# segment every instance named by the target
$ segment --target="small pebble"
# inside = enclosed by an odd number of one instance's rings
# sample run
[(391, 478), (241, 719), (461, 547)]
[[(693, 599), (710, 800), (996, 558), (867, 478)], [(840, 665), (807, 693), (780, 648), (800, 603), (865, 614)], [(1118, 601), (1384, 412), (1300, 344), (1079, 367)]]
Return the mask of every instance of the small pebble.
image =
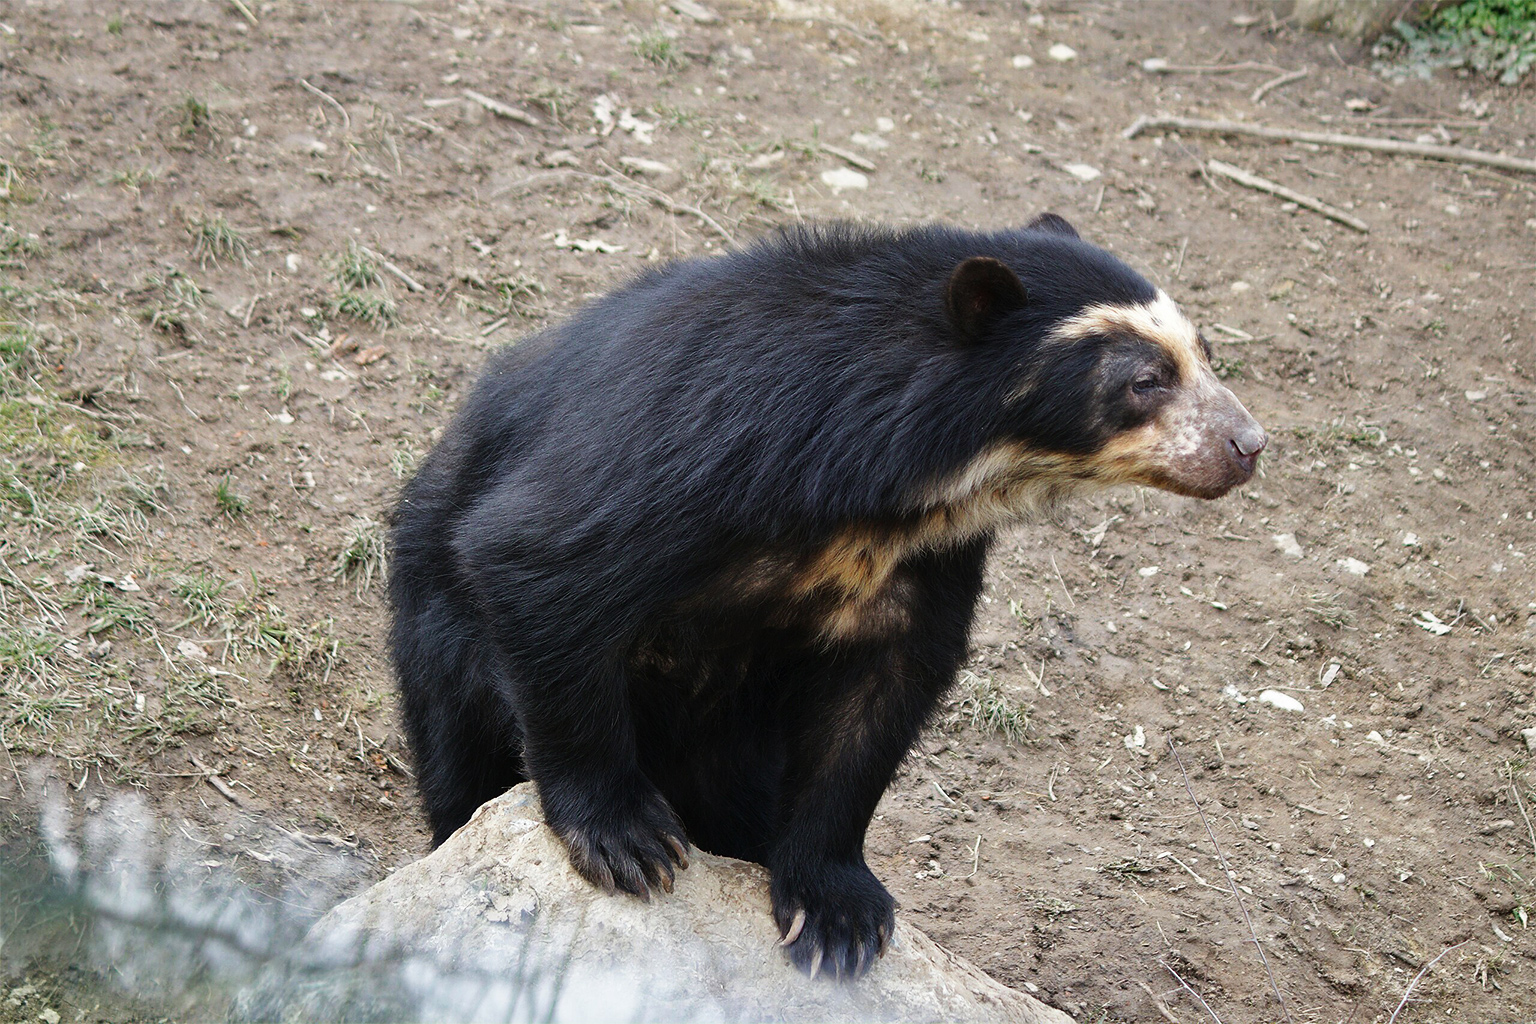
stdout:
[(1075, 163), (1063, 165), (1061, 169), (1082, 181), (1089, 182), (1101, 177), (1101, 173), (1097, 168), (1086, 164)]
[(1261, 692), (1258, 700), (1262, 703), (1268, 704), (1282, 710), (1294, 712), (1304, 712), (1304, 705), (1297, 699), (1277, 690), (1268, 689)]
[(1304, 558), (1304, 551), (1293, 533), (1273, 535), (1272, 539), (1276, 547), (1284, 556), (1299, 559)]
[(1061, 43), (1057, 43), (1052, 45), (1048, 51), (1048, 56), (1052, 59), (1059, 62), (1067, 62), (1073, 60), (1078, 56), (1077, 52), (1071, 47)]
[(860, 190), (868, 188), (868, 180), (867, 176), (859, 172), (846, 168), (837, 168), (821, 172), (820, 180), (837, 192), (847, 189), (854, 189)]
[(1027, 69), (1033, 67), (1035, 62), (1031, 56), (1023, 54), (1015, 55), (1011, 58), (1012, 66), (1017, 69)]
[(1347, 572), (1357, 576), (1365, 576), (1370, 570), (1370, 565), (1352, 557), (1346, 557), (1348, 558), (1338, 559), (1336, 564)]

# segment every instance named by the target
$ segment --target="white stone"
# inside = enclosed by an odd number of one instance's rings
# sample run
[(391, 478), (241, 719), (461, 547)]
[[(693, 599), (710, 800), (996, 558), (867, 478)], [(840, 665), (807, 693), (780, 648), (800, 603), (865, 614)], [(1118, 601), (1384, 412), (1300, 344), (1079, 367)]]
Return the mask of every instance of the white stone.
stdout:
[(1048, 56), (1052, 59), (1059, 62), (1065, 62), (1073, 60), (1078, 56), (1077, 52), (1071, 47), (1061, 43), (1057, 43), (1052, 45), (1048, 51)]
[(1536, 727), (1521, 730), (1520, 735), (1526, 744), (1529, 751), (1536, 752)]
[(367, 1014), (369, 1019), (449, 1020), (656, 1021), (890, 1021), (955, 1020), (1020, 1024), (1071, 1024), (1070, 1017), (992, 979), (899, 917), (892, 944), (864, 978), (851, 982), (806, 978), (787, 962), (769, 908), (767, 871), (755, 865), (694, 851), (672, 894), (658, 894), (650, 902), (598, 890), (572, 870), (563, 844), (545, 825), (533, 785), (523, 784), (479, 809), (443, 846), (326, 914), (284, 962), (272, 966), (237, 998), (237, 1019), (331, 1020)]
[(894, 131), (895, 127), (895, 122), (891, 117), (877, 117), (875, 122), (877, 131), (884, 133), (888, 133)]
[(879, 134), (855, 132), (849, 137), (854, 144), (866, 149), (878, 151), (889, 148), (889, 142)]
[(1484, 400), (1487, 396), (1487, 392), (1480, 390), (1466, 390), (1465, 396), (1469, 402), (1478, 402)]
[(1266, 688), (1259, 696), (1259, 701), (1284, 711), (1299, 712), (1304, 711), (1304, 705), (1297, 699), (1280, 691)]
[(821, 172), (820, 180), (829, 186), (836, 192), (848, 189), (862, 190), (868, 188), (868, 179), (866, 175), (848, 168), (837, 168)]
[(648, 176), (660, 176), (669, 174), (673, 172), (673, 168), (669, 165), (660, 161), (636, 157), (625, 156), (618, 158), (621, 166)]
[(1370, 570), (1370, 565), (1357, 559), (1350, 557), (1340, 559), (1336, 560), (1336, 565), (1352, 575), (1361, 576), (1366, 575)]
[(1271, 536), (1277, 549), (1284, 555), (1291, 558), (1300, 559), (1304, 557), (1304, 550), (1293, 533), (1284, 533)]
[(1035, 66), (1035, 61), (1031, 56), (1023, 54), (1013, 55), (1011, 59), (1012, 66), (1017, 69), (1027, 69)]
[(1090, 165), (1077, 163), (1063, 165), (1061, 169), (1084, 182), (1093, 181), (1101, 176), (1101, 172), (1096, 168)]

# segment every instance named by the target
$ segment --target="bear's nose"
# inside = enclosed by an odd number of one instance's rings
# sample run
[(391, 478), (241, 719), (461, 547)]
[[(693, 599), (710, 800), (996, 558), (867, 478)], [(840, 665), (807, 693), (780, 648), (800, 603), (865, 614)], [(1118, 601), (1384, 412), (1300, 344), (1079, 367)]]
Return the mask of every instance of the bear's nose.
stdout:
[(1267, 445), (1267, 437), (1263, 430), (1255, 424), (1242, 430), (1232, 439), (1232, 443), (1238, 454), (1243, 457), (1253, 457), (1260, 453)]
[(1229, 441), (1234, 459), (1246, 477), (1251, 475), (1255, 472), (1258, 455), (1267, 446), (1267, 435), (1255, 424), (1239, 430)]

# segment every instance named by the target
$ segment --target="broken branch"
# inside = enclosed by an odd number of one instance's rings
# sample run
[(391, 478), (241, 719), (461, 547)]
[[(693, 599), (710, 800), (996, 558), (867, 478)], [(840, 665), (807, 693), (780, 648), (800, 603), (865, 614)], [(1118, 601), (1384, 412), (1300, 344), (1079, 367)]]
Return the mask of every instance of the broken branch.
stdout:
[(1536, 174), (1536, 162), (1457, 146), (1404, 142), (1397, 140), (1329, 133), (1276, 128), (1225, 121), (1212, 121), (1174, 117), (1155, 117), (1143, 116), (1137, 118), (1121, 135), (1130, 140), (1146, 130), (1167, 129), (1218, 134), (1244, 135), (1277, 140), (1310, 143), (1318, 145), (1359, 149), (1440, 160), (1478, 164), (1529, 174)]
[(503, 118), (519, 122), (531, 127), (540, 127), (541, 123), (537, 118), (523, 110), (511, 106), (477, 91), (466, 89), (462, 94), (468, 99), (478, 104), (494, 114)]
[(1212, 159), (1207, 162), (1208, 169), (1212, 172), (1247, 187), (1280, 197), (1312, 210), (1362, 233), (1369, 233), (1369, 226), (1364, 222), (1319, 200), (1220, 161)]
[(1268, 92), (1294, 81), (1300, 80), (1308, 75), (1308, 69), (1302, 69), (1277, 76), (1263, 83), (1254, 90), (1250, 97), (1251, 102), (1258, 104)]

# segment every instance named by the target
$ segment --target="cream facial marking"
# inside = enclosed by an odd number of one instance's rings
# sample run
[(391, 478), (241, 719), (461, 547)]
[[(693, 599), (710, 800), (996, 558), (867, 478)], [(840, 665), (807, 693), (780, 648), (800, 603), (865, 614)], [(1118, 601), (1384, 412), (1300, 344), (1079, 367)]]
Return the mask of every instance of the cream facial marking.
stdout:
[(1178, 310), (1173, 300), (1160, 289), (1151, 303), (1133, 305), (1102, 304), (1089, 307), (1058, 325), (1052, 333), (1052, 339), (1059, 342), (1074, 342), (1090, 336), (1122, 332), (1159, 344), (1172, 358), (1182, 381), (1192, 382), (1198, 379), (1206, 362), (1196, 327)]

